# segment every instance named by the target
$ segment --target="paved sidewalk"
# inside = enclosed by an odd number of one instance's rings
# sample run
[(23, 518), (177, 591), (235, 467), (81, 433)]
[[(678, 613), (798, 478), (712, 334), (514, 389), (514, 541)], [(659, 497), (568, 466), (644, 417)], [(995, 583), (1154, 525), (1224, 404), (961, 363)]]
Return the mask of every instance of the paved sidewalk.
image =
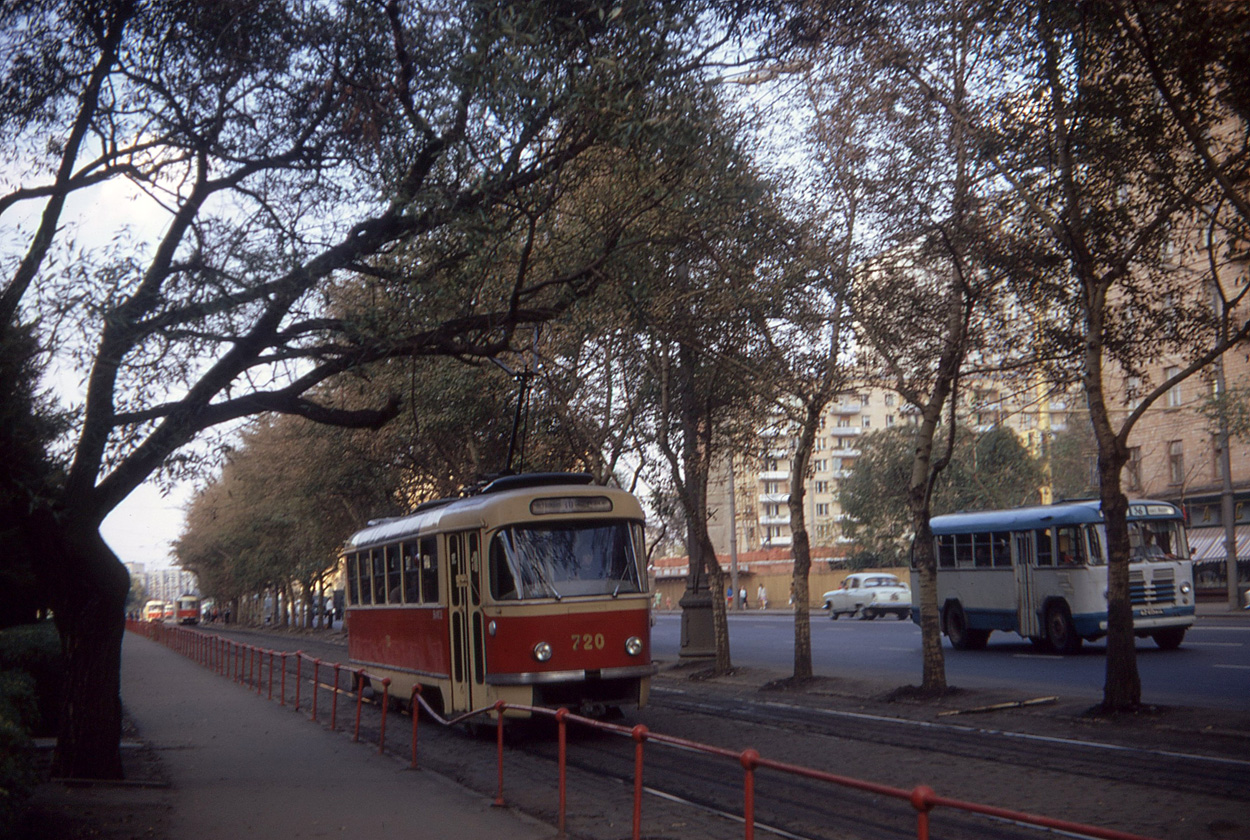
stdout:
[(516, 812), (492, 807), (490, 800), (424, 770), (412, 771), (392, 757), (378, 756), (376, 749), (325, 729), (286, 707), (271, 703), (158, 644), (126, 632), (122, 660), (122, 699), (140, 739), (157, 750), (170, 784), (170, 837), (263, 837), (269, 839), (381, 836), (534, 839), (555, 837), (555, 829)]

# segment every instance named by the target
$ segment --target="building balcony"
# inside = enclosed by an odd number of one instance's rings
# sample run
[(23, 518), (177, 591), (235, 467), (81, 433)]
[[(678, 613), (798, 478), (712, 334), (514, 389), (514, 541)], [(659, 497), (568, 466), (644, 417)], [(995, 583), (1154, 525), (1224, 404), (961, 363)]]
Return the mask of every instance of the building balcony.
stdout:
[(789, 493), (767, 493), (761, 494), (756, 498), (761, 505), (771, 503), (784, 504), (788, 504), (789, 498)]
[(829, 434), (836, 437), (842, 437), (857, 436), (862, 433), (862, 429), (859, 427), (835, 427), (825, 431)]
[(765, 481), (769, 480), (784, 481), (789, 481), (790, 475), (789, 470), (771, 470), (769, 471), (761, 471), (758, 475), (759, 480)]
[(859, 414), (862, 410), (862, 405), (857, 402), (855, 403), (844, 403), (835, 405), (828, 409), (827, 413), (834, 414)]
[(790, 525), (790, 518), (788, 512), (786, 514), (768, 515), (761, 515), (758, 520), (760, 525)]
[(787, 535), (783, 536), (776, 536), (762, 540), (761, 546), (766, 548), (773, 547), (789, 547), (792, 543), (792, 536)]

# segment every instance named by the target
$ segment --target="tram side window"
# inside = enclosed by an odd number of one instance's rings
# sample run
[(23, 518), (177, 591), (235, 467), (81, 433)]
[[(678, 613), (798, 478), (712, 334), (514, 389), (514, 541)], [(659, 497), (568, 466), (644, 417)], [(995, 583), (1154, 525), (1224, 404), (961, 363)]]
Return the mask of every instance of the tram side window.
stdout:
[(937, 560), (939, 567), (948, 568), (953, 568), (956, 566), (955, 553), (955, 536), (947, 534), (938, 536), (937, 541), (938, 556)]
[(386, 588), (385, 558), (382, 548), (371, 549), (373, 588), (373, 604), (386, 604)]
[(400, 546), (396, 544), (385, 546), (385, 556), (387, 572), (387, 581), (388, 603), (395, 605), (401, 603), (402, 586), (401, 581), (401, 569)]
[(344, 563), (347, 585), (347, 595), (348, 603), (353, 606), (358, 604), (358, 560), (356, 554), (345, 555)]
[(424, 603), (437, 603), (439, 599), (439, 581), (437, 537), (424, 537), (420, 542), (421, 581), (422, 597)]
[(421, 600), (420, 595), (420, 560), (416, 542), (405, 542), (402, 546), (404, 594), (404, 604), (419, 604)]
[(359, 603), (366, 605), (373, 603), (371, 578), (370, 569), (370, 555), (368, 551), (364, 551), (358, 555)]
[(516, 600), (519, 596), (514, 577), (506, 559), (506, 550), (501, 537), (498, 533), (491, 539), (488, 561), (489, 584), (491, 596), (494, 600)]
[(1041, 529), (1036, 532), (1036, 565), (1049, 567), (1054, 565), (1054, 555), (1051, 529)]

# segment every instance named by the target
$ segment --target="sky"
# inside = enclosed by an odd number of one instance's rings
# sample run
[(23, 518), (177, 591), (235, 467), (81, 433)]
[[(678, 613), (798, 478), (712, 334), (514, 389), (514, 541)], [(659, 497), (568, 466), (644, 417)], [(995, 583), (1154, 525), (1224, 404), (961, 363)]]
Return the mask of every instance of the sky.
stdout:
[(167, 497), (152, 483), (145, 483), (138, 488), (106, 518), (101, 528), (101, 535), (123, 563), (143, 563), (146, 572), (174, 566), (171, 555), (172, 541), (180, 535), (184, 517), (183, 508), (192, 493), (189, 484), (178, 484)]

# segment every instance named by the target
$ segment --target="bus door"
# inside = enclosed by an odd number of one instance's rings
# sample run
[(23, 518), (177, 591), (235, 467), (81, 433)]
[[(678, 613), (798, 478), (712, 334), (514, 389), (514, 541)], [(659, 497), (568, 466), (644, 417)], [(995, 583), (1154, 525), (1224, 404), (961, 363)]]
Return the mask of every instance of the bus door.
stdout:
[(481, 608), (481, 582), (482, 564), (480, 531), (469, 531), (448, 535), (449, 601), (452, 697), (453, 707), (458, 711), (466, 711), (486, 704), (483, 623)]
[(1033, 532), (1013, 532), (1014, 551), (1016, 563), (1014, 569), (1017, 598), (1017, 622), (1019, 635), (1034, 639), (1042, 635), (1036, 600), (1034, 575), (1035, 571), (1034, 556)]

